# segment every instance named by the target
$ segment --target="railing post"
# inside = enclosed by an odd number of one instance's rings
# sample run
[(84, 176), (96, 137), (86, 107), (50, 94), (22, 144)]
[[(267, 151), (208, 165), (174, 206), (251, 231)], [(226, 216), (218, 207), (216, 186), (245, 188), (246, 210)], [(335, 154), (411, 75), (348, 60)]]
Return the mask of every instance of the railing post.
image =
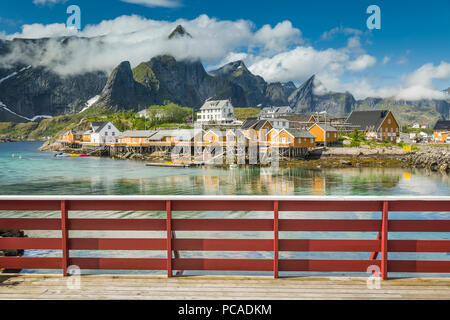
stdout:
[(273, 266), (274, 274), (274, 278), (277, 279), (279, 278), (279, 201), (274, 201), (274, 268)]
[(65, 200), (61, 200), (61, 221), (62, 243), (62, 266), (63, 276), (68, 276), (69, 256), (69, 236), (68, 227), (69, 229), (68, 220), (68, 215), (67, 204)]
[(168, 276), (169, 278), (173, 276), (172, 267), (172, 214), (171, 201), (167, 199), (166, 204), (166, 209), (167, 217), (166, 221), (167, 231), (167, 268)]
[(388, 214), (389, 216), (389, 204), (386, 200), (383, 204), (382, 224), (381, 245), (382, 256), (381, 257), (381, 275), (383, 280), (387, 280), (388, 278), (388, 234), (389, 222), (388, 224), (389, 219)]

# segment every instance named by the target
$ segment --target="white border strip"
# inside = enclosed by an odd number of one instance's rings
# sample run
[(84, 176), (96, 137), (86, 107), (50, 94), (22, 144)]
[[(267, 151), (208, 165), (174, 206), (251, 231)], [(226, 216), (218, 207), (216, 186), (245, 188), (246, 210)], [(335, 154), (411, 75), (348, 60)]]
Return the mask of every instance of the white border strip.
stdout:
[(63, 200), (100, 201), (164, 201), (168, 200), (175, 201), (278, 201), (315, 201), (319, 202), (336, 201), (352, 202), (357, 201), (442, 201), (450, 201), (450, 196), (212, 196), (126, 196), (72, 196), (0, 196), (0, 201), (61, 201)]

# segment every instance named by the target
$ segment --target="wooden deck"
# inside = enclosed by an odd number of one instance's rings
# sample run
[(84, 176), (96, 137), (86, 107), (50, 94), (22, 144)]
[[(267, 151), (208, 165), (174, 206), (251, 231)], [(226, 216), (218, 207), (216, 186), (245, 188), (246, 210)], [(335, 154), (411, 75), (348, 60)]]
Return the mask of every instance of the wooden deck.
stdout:
[(81, 281), (81, 290), (70, 290), (67, 286), (68, 279), (60, 276), (36, 275), (0, 275), (0, 299), (43, 299), (50, 300), (55, 299), (126, 300), (130, 299), (137, 300), (141, 299), (148, 300), (361, 300), (376, 300), (437, 299), (450, 300), (450, 279), (397, 279), (381, 282), (381, 290), (369, 290), (365, 278), (302, 278), (273, 280), (269, 278), (223, 277), (206, 277), (172, 278), (141, 276), (82, 276)]

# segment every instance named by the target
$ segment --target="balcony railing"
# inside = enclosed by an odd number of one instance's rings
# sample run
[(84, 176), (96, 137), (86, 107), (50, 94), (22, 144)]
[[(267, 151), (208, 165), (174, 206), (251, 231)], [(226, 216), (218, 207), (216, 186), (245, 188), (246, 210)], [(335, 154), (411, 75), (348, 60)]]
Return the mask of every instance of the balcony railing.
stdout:
[[(82, 269), (119, 270), (165, 270), (170, 278), (173, 274), (173, 270), (273, 272), (275, 278), (279, 278), (279, 272), (366, 272), (371, 267), (379, 268), (383, 279), (387, 279), (389, 272), (402, 273), (450, 273), (450, 261), (408, 260), (388, 260), (388, 253), (412, 252), (419, 253), (450, 253), (450, 240), (389, 240), (389, 233), (450, 232), (450, 220), (409, 220), (389, 219), (389, 212), (441, 212), (448, 215), (450, 211), (450, 197), (260, 197), (210, 197), (206, 196), (186, 197), (167, 196), (163, 197), (117, 197), (113, 196), (95, 197), (64, 196), (60, 197), (15, 197), (0, 197), (0, 230), (61, 230), (61, 238), (0, 238), (0, 249), (47, 250), (62, 250), (62, 257), (0, 257), (0, 268), (15, 269), (61, 269), (66, 276), (70, 265), (76, 265)], [(71, 257), (70, 250), (109, 250), (166, 251), (168, 257), (161, 259), (107, 258), (81, 258)], [(151, 239), (115, 239), (69, 238), (69, 230), (98, 231), (164, 231), (166, 237)], [(183, 239), (174, 237), (174, 231), (202, 232), (207, 231), (234, 232), (257, 231), (271, 232), (274, 236), (264, 239)], [(280, 252), (370, 252), (370, 258), (366, 260), (302, 260), (280, 259)], [(273, 259), (181, 259), (177, 253), (182, 251), (251, 252), (273, 252)], [(208, 218), (174, 219), (172, 213), (181, 212), (213, 212), (247, 211), (270, 212), (271, 219), (212, 219)], [(378, 233), (378, 238), (370, 240), (350, 239), (281, 239), (280, 232), (363, 232)], [(164, 212), (165, 219), (98, 219), (95, 213), (87, 219), (69, 219), (69, 211), (86, 212), (115, 211)], [(380, 212), (380, 219), (282, 219), (279, 214), (286, 213), (324, 212)], [(3, 218), (1, 211), (60, 211), (60, 218)]]

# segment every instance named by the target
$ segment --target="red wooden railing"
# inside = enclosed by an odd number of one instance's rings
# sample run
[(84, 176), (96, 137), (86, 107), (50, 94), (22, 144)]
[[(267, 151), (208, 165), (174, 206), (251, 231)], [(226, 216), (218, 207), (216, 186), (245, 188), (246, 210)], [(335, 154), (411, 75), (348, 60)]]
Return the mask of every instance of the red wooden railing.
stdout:
[[(122, 270), (167, 270), (169, 278), (173, 275), (173, 270), (218, 271), (270, 271), (277, 279), (280, 272), (366, 272), (370, 266), (380, 267), (382, 279), (387, 279), (389, 272), (416, 273), (450, 273), (450, 261), (388, 260), (388, 252), (450, 252), (450, 240), (388, 240), (389, 232), (450, 232), (450, 220), (389, 220), (389, 212), (450, 212), (450, 197), (413, 198), (335, 197), (314, 198), (298, 197), (96, 197), (0, 197), (0, 226), (0, 230), (61, 230), (61, 238), (0, 238), (0, 249), (49, 250), (62, 250), (62, 258), (41, 257), (0, 257), (0, 268), (15, 269), (62, 269), (65, 276), (69, 266), (75, 265), (83, 269)], [(69, 238), (69, 230), (146, 231), (166, 231), (166, 239), (91, 239)], [(70, 258), (70, 250), (148, 250), (167, 251), (167, 259), (97, 258)], [(173, 219), (172, 213), (180, 211), (268, 211), (274, 213), (273, 219)], [(272, 239), (174, 239), (174, 231), (266, 231), (275, 232)], [(379, 232), (378, 238), (373, 240), (316, 240), (280, 239), (279, 233), (287, 231), (330, 232)], [(166, 219), (76, 219), (69, 219), (68, 211), (166, 211)], [(176, 253), (181, 251), (243, 251), (274, 252), (274, 259), (181, 259)], [(308, 220), (302, 219), (280, 219), (279, 214), (284, 212), (381, 212), (381, 220), (347, 219)], [(279, 259), (279, 252), (371, 252), (369, 260), (297, 260)], [(36, 218), (1, 218), (3, 211), (61, 211), (61, 219)], [(381, 260), (376, 260), (379, 252)]]

